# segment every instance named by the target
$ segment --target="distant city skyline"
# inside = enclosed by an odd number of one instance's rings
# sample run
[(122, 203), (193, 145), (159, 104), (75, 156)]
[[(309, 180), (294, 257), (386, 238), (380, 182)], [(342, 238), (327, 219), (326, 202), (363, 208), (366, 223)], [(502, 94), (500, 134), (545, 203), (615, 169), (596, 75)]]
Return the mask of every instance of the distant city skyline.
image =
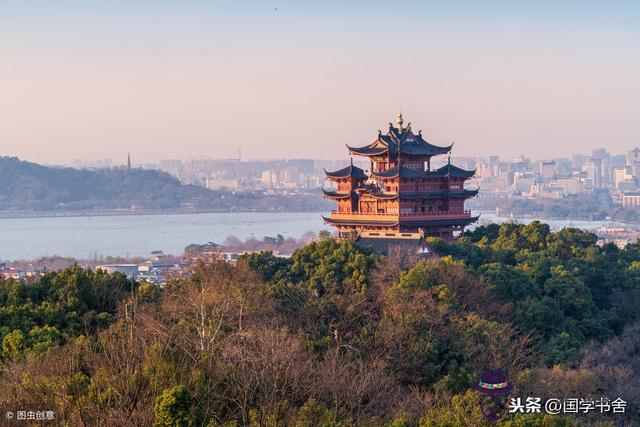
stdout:
[[(140, 158), (136, 157), (136, 153), (128, 152), (123, 155), (115, 158), (77, 158), (67, 159), (60, 162), (53, 162), (47, 161), (41, 162), (41, 164), (51, 166), (68, 166), (107, 163), (104, 165), (110, 167), (126, 166), (129, 156), (134, 167), (138, 167), (147, 164), (158, 164), (163, 161), (167, 161), (178, 160), (183, 162), (203, 160), (223, 161), (264, 162), (301, 159), (321, 161), (324, 160), (336, 162), (342, 161), (346, 164), (350, 160), (345, 158), (315, 157), (304, 156), (292, 157), (272, 157), (262, 158), (244, 157), (238, 158), (236, 152), (236, 157), (213, 157), (202, 155), (196, 155), (188, 157), (179, 157), (154, 159)], [(570, 159), (575, 156), (582, 156), (586, 159), (592, 157), (592, 154), (603, 149), (611, 156), (625, 156), (629, 151), (640, 148), (640, 144), (628, 147), (619, 151), (612, 151), (604, 147), (594, 147), (580, 152), (570, 153), (566, 155), (554, 155), (550, 154), (544, 157), (537, 157), (529, 155), (527, 152), (521, 152), (508, 156), (503, 153), (488, 153), (480, 155), (451, 154), (451, 158), (461, 158), (488, 159), (495, 156), (499, 157), (500, 161), (511, 161), (515, 158), (522, 156), (534, 162), (541, 162), (549, 160)], [(367, 162), (361, 157), (353, 156), (355, 162)], [(446, 162), (446, 157), (437, 158), (441, 162)], [(33, 159), (21, 158), (21, 160), (30, 161), (34, 161)]]
[[(494, 154), (486, 156), (457, 156), (439, 155), (422, 165), (427, 170), (434, 171), (444, 166), (449, 162), (475, 172), (474, 178), (469, 181), (473, 188), (482, 187), (484, 197), (517, 195), (527, 198), (546, 198), (557, 199), (582, 193), (587, 194), (604, 189), (614, 197), (614, 202), (625, 205), (625, 197), (634, 198), (626, 202), (640, 204), (638, 189), (640, 173), (640, 147), (636, 147), (624, 153), (609, 153), (605, 148), (595, 149), (588, 153), (575, 153), (568, 157), (533, 159), (525, 155), (519, 155), (511, 158)], [(212, 189), (223, 188), (238, 190), (269, 190), (294, 191), (318, 188), (326, 184), (326, 171), (341, 170), (349, 164), (349, 159), (321, 159), (306, 158), (280, 159), (198, 158), (184, 159), (163, 159), (156, 163), (143, 161), (132, 162), (128, 152), (126, 165), (109, 159), (87, 160), (76, 159), (66, 164), (48, 164), (57, 168), (68, 166), (92, 170), (103, 169), (125, 169), (158, 170), (171, 174), (184, 184), (194, 184)], [(367, 174), (371, 173), (369, 159), (354, 155), (350, 160)], [(5, 164), (21, 164), (8, 157), (0, 157)]]
[(67, 163), (76, 158), (126, 160), (126, 153), (152, 163), (163, 159), (232, 158), (242, 146), (243, 158), (343, 158), (344, 144), (365, 145), (401, 111), (434, 145), (454, 144), (454, 156), (526, 155), (534, 159), (565, 157), (603, 147), (616, 154), (640, 145), (640, 21), (640, 5), (629, 1), (570, 2), (384, 2), (240, 2), (164, 1), (110, 2), (67, 0), (53, 2), (38, 0), (29, 2), (9, 1), (0, 3), (0, 118), (0, 154), (51, 164)]

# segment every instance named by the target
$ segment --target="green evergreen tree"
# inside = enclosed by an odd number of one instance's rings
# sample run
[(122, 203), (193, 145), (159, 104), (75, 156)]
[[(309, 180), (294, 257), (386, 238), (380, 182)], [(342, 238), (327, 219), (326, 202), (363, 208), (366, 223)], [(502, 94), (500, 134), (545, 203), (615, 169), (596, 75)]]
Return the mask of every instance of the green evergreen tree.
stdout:
[(184, 385), (179, 385), (170, 389), (166, 389), (156, 399), (154, 409), (155, 419), (154, 426), (159, 427), (182, 427), (192, 425), (189, 413), (191, 405), (189, 394)]

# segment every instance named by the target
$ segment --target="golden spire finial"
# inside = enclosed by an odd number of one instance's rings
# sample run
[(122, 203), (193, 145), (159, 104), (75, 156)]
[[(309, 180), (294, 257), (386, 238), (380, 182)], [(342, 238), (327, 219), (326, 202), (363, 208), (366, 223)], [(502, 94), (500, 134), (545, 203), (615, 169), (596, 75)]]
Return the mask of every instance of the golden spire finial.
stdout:
[(397, 127), (399, 131), (401, 131), (403, 130), (403, 126), (402, 128), (404, 122), (403, 120), (402, 113), (400, 112), (397, 117)]

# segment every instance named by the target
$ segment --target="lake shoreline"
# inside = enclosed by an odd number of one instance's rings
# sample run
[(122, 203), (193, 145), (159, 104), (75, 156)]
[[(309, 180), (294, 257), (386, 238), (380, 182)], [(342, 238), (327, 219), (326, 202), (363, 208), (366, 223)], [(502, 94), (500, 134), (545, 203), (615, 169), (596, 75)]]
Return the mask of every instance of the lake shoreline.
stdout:
[[(193, 209), (145, 210), (109, 209), (104, 210), (88, 211), (48, 211), (44, 213), (37, 211), (0, 211), (0, 219), (56, 218), (99, 217), (122, 216), (179, 215), (218, 214), (300, 214), (321, 213), (315, 210), (237, 210)], [(557, 222), (596, 223), (606, 223), (619, 224), (627, 227), (636, 229), (640, 228), (640, 224), (636, 223), (629, 223), (614, 219), (609, 219), (597, 220), (581, 218), (551, 218), (531, 216), (513, 217), (497, 214), (493, 211), (477, 210), (473, 213), (481, 215), (481, 221), (484, 214), (490, 217), (500, 218), (504, 222), (508, 221), (519, 222), (527, 221), (525, 222), (537, 221), (549, 223)]]
[(290, 212), (174, 213), (114, 215), (89, 215), (12, 218), (0, 221), (0, 235), (4, 236), (0, 250), (0, 260), (35, 259), (42, 256), (67, 256), (81, 259), (99, 256), (121, 256), (127, 258), (133, 256), (148, 256), (152, 251), (161, 250), (169, 254), (182, 254), (186, 246), (193, 244), (204, 244), (210, 242), (223, 243), (226, 238), (233, 237), (243, 240), (253, 237), (261, 240), (266, 236), (274, 237), (281, 233), (285, 238), (298, 238), (308, 232), (317, 232), (330, 228), (324, 224), (320, 211), (299, 213)]
[(161, 215), (187, 215), (208, 214), (212, 213), (221, 214), (236, 214), (259, 213), (266, 214), (315, 213), (318, 211), (312, 210), (216, 210), (212, 209), (194, 210), (193, 209), (183, 210), (174, 209), (170, 210), (117, 210), (83, 211), (63, 211), (59, 212), (53, 211), (49, 211), (45, 214), (37, 211), (23, 211), (19, 212), (13, 211), (0, 211), (0, 220), (5, 219), (50, 218), (66, 218), (89, 217), (120, 216), (138, 216)]
[[(69, 216), (24, 217), (0, 219), (0, 233), (3, 237), (0, 247), (0, 260), (34, 259), (44, 256), (67, 256), (81, 259), (102, 256), (146, 256), (156, 249), (169, 254), (181, 254), (188, 245), (212, 242), (222, 244), (228, 238), (233, 237), (243, 240), (254, 238), (261, 240), (266, 236), (274, 237), (280, 234), (287, 238), (299, 238), (307, 232), (333, 231), (323, 220), (320, 211), (294, 212), (189, 212), (159, 213), (121, 212), (114, 214), (102, 211), (103, 216), (95, 213)], [(600, 227), (638, 227), (617, 222), (601, 221), (544, 220), (554, 231), (567, 226), (594, 232)], [(480, 214), (480, 220), (475, 227), (492, 223), (517, 222), (523, 224), (531, 223), (535, 218), (517, 219), (499, 216), (494, 213), (473, 211)]]
[[(518, 224), (528, 224), (535, 221), (543, 223), (549, 224), (552, 230), (568, 227), (578, 228), (592, 231), (604, 226), (616, 226), (636, 230), (640, 230), (640, 224), (634, 223), (628, 223), (613, 219), (594, 220), (584, 219), (559, 219), (543, 218), (531, 216), (523, 217), (514, 217), (498, 215), (494, 212), (488, 211), (476, 211), (473, 213), (481, 215), (479, 221), (473, 226), (489, 225), (482, 222), (485, 215), (485, 222), (487, 217), (495, 219), (488, 222), (498, 224), (510, 222)], [(593, 227), (586, 227), (587, 224), (593, 225)]]

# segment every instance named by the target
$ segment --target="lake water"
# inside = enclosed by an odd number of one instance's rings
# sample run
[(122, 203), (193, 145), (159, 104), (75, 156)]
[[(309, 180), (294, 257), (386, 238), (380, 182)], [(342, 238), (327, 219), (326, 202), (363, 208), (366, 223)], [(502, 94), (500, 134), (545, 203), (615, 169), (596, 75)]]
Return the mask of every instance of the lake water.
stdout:
[[(203, 244), (212, 241), (221, 244), (226, 237), (232, 235), (242, 239), (252, 236), (261, 239), (265, 236), (275, 236), (281, 234), (286, 237), (299, 237), (308, 231), (316, 232), (330, 228), (323, 224), (320, 213), (204, 213), (194, 214), (126, 215), (79, 217), (0, 218), (0, 260), (32, 259), (37, 257), (54, 255), (87, 258), (95, 256), (147, 256), (151, 251), (158, 250), (173, 254), (181, 254), (186, 246), (193, 243)], [(615, 226), (620, 224), (601, 221), (547, 221), (553, 228), (572, 227), (594, 230), (604, 225)], [(499, 217), (491, 213), (482, 213), (480, 224), (510, 221), (508, 217)], [(532, 221), (527, 219), (519, 222), (526, 223)]]
[(563, 228), (577, 228), (590, 231), (594, 231), (602, 227), (622, 227), (635, 230), (638, 230), (638, 225), (624, 223), (613, 221), (605, 221), (599, 220), (595, 221), (581, 220), (550, 220), (531, 218), (520, 218), (516, 219), (509, 217), (495, 215), (494, 213), (482, 212), (477, 225), (486, 225), (492, 223), (514, 222), (522, 224), (528, 224), (537, 220), (549, 224), (552, 230), (557, 230)]
[(244, 239), (253, 235), (259, 239), (280, 234), (286, 237), (299, 237), (309, 231), (317, 232), (326, 228), (319, 213), (203, 213), (196, 214), (121, 215), (107, 216), (21, 218), (0, 218), (0, 260), (32, 259), (37, 257), (54, 255), (87, 258), (95, 256), (148, 256), (151, 251), (160, 250), (172, 254), (182, 254), (185, 247), (192, 243), (223, 242), (226, 237), (231, 235)]

